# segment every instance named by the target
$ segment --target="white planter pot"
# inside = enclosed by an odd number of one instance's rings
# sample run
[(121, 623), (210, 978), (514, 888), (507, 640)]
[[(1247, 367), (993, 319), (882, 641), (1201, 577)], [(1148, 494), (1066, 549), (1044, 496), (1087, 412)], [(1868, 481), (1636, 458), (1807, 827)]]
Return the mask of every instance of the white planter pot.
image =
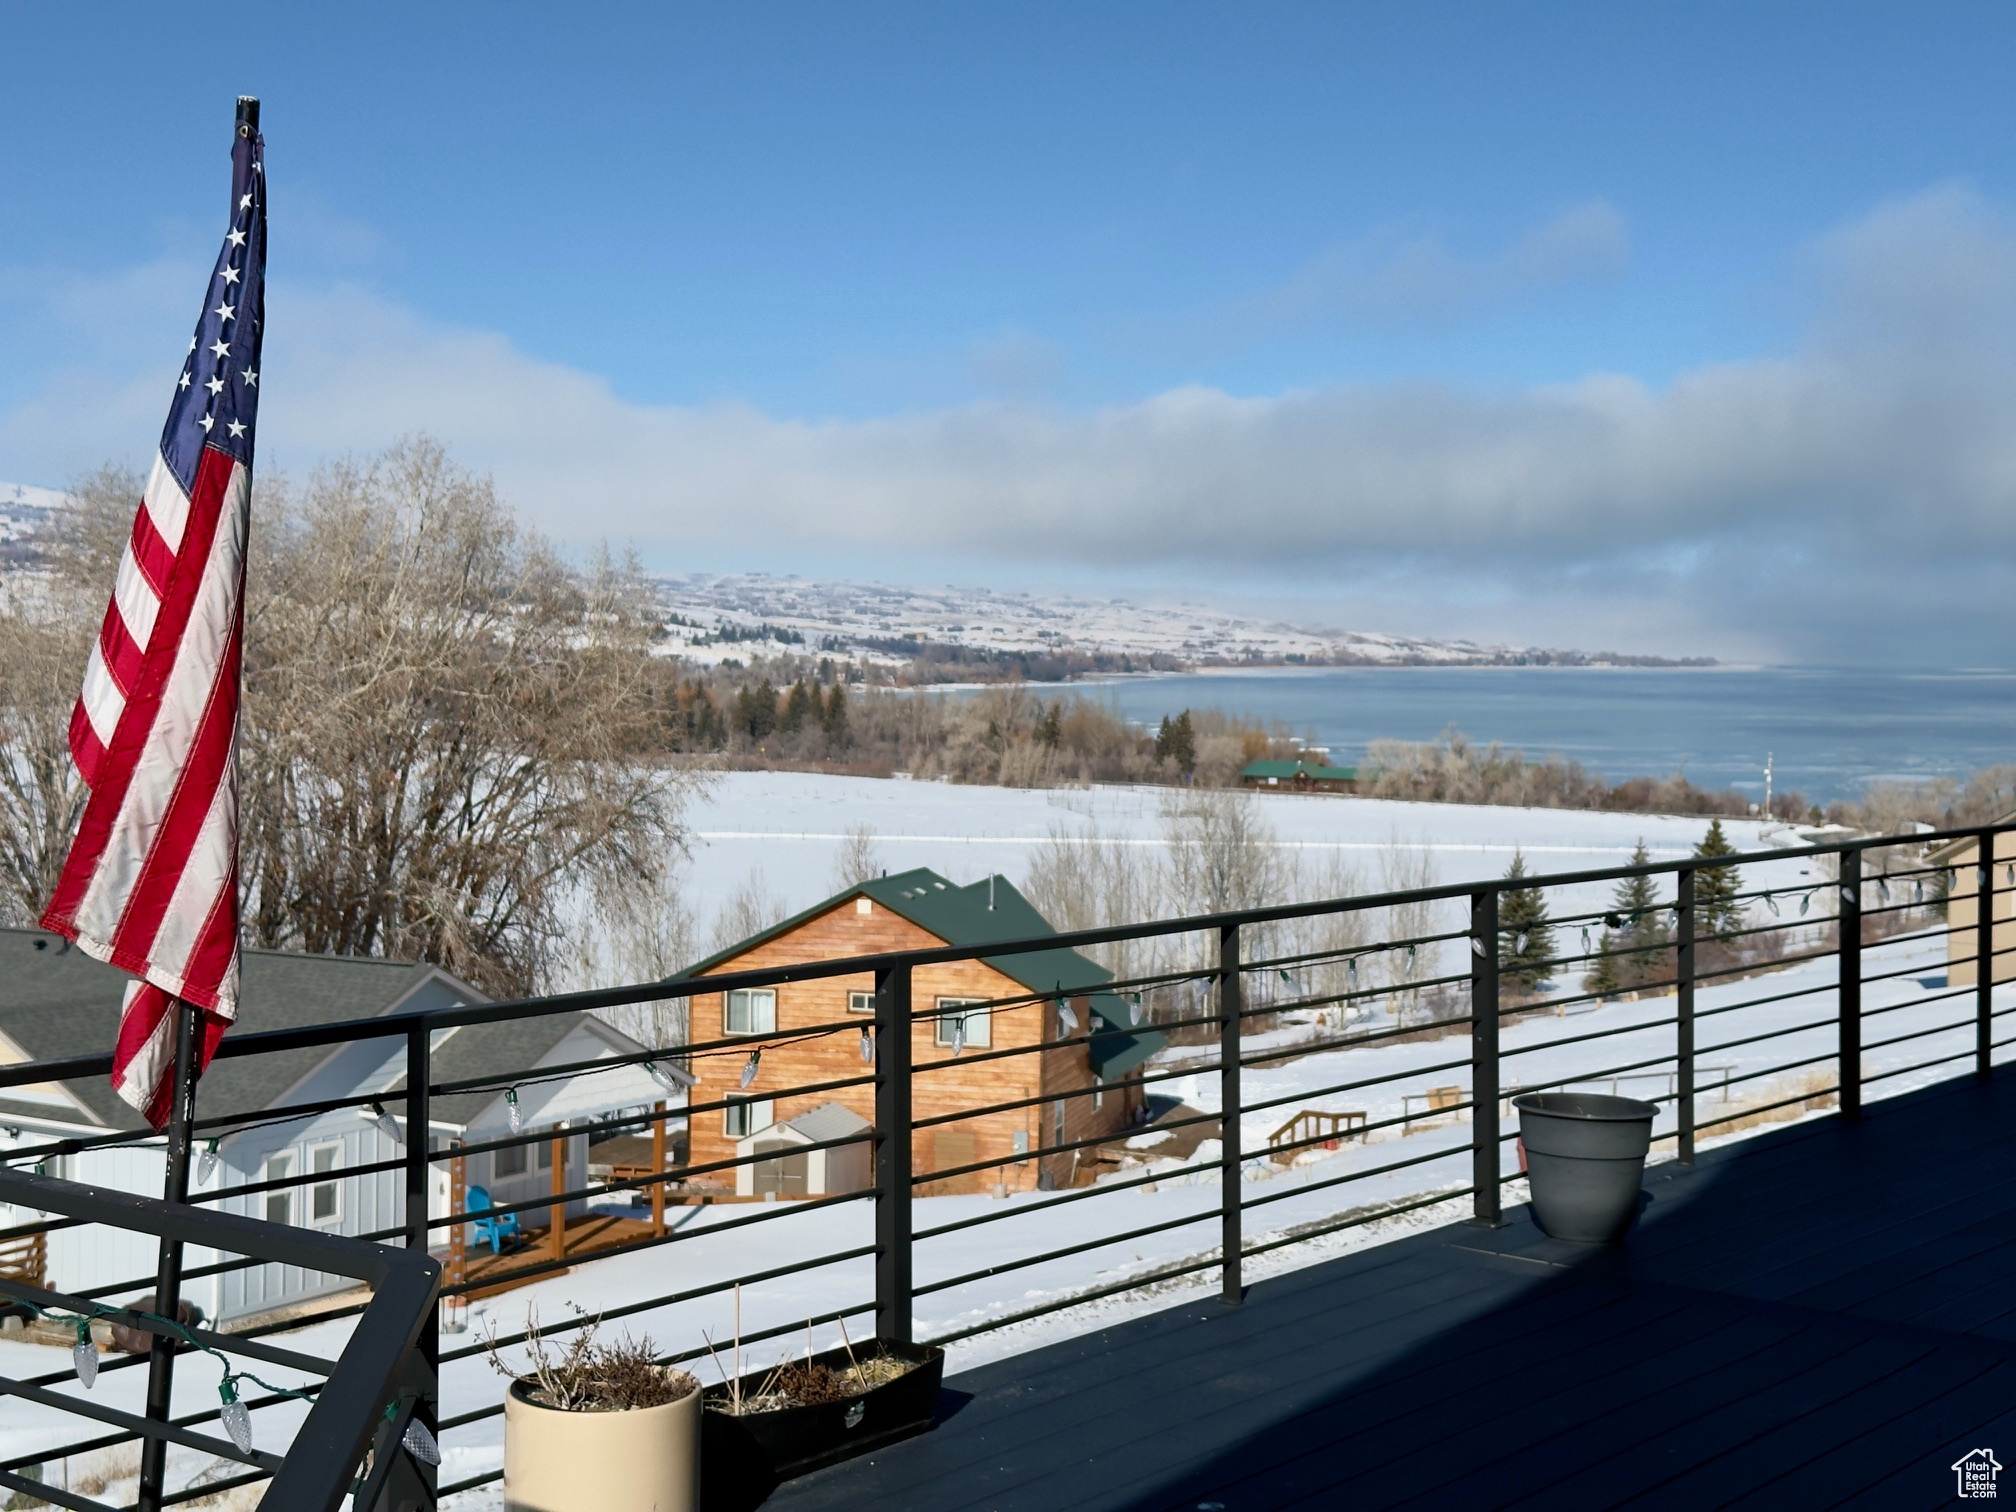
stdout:
[(504, 1499), (506, 1512), (697, 1512), (700, 1502), (699, 1461), (700, 1391), (661, 1406), (609, 1412), (563, 1411), (535, 1404), (524, 1395), (522, 1384), (514, 1382), (505, 1399)]

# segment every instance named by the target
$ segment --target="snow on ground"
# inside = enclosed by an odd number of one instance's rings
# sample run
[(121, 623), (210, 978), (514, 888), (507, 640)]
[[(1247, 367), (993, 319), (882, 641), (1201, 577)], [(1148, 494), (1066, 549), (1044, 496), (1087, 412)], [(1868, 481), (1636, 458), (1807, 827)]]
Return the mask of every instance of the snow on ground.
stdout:
[[(1211, 1257), (1219, 1197), (1216, 1173), (1170, 1174), (1180, 1162), (1158, 1161), (1154, 1186), (1041, 1194), (919, 1198), (913, 1219), (919, 1235), (965, 1219), (988, 1221), (916, 1243), (916, 1281), (927, 1289), (916, 1301), (916, 1330), (925, 1338)], [(493, 1324), (507, 1333), (522, 1326), (529, 1307), (548, 1323), (799, 1262), (810, 1262), (872, 1243), (872, 1210), (862, 1202), (821, 1209), (736, 1204), (676, 1210), (673, 1221), (687, 1238), (666, 1247), (580, 1264), (571, 1273), (474, 1305), (472, 1333), (446, 1340), (451, 1349)], [(1825, 958), (1699, 992), (1699, 1118), (1808, 1092), (1832, 1082), (1835, 962)], [(1386, 1130), (1286, 1168), (1252, 1157), (1243, 1168), (1249, 1246), (1343, 1214), (1424, 1199), (1467, 1182), (1469, 1122), (1444, 1116)], [(1299, 1109), (1362, 1110), (1375, 1122), (1425, 1110), (1418, 1095), (1435, 1086), (1468, 1087), (1467, 1038), (1453, 1037), (1324, 1051), (1244, 1071), (1243, 1148), (1265, 1150), (1268, 1135)], [(1559, 1083), (1653, 1097), (1668, 1093), (1674, 1002), (1669, 995), (1514, 1021), (1503, 1032), (1507, 1084)], [(1896, 941), (1866, 949), (1864, 1000), (1867, 1075), (1970, 1050), (1972, 991), (1924, 1004), (1945, 990), (1943, 945), (1936, 939)], [(947, 1365), (955, 1371), (1198, 1296), (1216, 1285), (1208, 1269), (952, 1344)], [(854, 1338), (871, 1331), (872, 1263), (855, 1257), (743, 1288), (741, 1304), (744, 1335), (851, 1304)], [(1464, 1198), (1275, 1250), (1248, 1268), (1255, 1279), (1465, 1216)], [(698, 1349), (709, 1334), (727, 1359), (733, 1333), (733, 1296), (726, 1294), (628, 1316), (615, 1326), (649, 1334), (663, 1350)], [(444, 1367), (443, 1414), (454, 1415), (500, 1400), (503, 1381), (478, 1357)], [(491, 1418), (447, 1435), (447, 1480), (501, 1464), (501, 1419)], [(49, 1411), (16, 1403), (0, 1430), (0, 1454), (26, 1453), (62, 1428)], [(214, 1402), (216, 1365), (197, 1358), (178, 1371), (178, 1411)], [(67, 1351), (0, 1343), (0, 1366), (11, 1374), (65, 1369)], [(137, 1411), (144, 1372), (132, 1369), (102, 1376), (95, 1398)], [(286, 1342), (326, 1358), (341, 1350), (348, 1322), (304, 1327)], [(1961, 1062), (1871, 1083), (1869, 1097), (1892, 1095), (1965, 1071)], [(1196, 1072), (1164, 1086), (1205, 1112), (1217, 1111), (1215, 1075)], [(796, 1329), (780, 1339), (743, 1346), (743, 1367), (759, 1369), (806, 1342)], [(262, 1443), (278, 1444), (297, 1408), (258, 1413)], [(1750, 1074), (1817, 1057), (1813, 1065), (1746, 1081)], [(1083, 1254), (1045, 1260), (1049, 1252), (1102, 1239)], [(1659, 1062), (1614, 1080), (1603, 1072), (1638, 1061)], [(815, 1330), (814, 1348), (839, 1342), (837, 1328)], [(1217, 1143), (1207, 1141), (1189, 1163), (1215, 1160)], [(260, 1369), (277, 1386), (294, 1382), (286, 1371)], [(2002, 988), (1997, 1007), (2016, 1007), (2016, 989)], [(491, 1507), (496, 1498), (479, 1491), (464, 1506)], [(195, 1473), (204, 1458), (181, 1457), (181, 1473)], [(718, 1373), (704, 1357), (693, 1367), (707, 1379)], [(1735, 1007), (1766, 995), (1780, 1000), (1759, 1007)]]
[[(810, 906), (834, 892), (833, 871), (849, 831), (866, 825), (888, 871), (928, 866), (962, 884), (998, 872), (1019, 884), (1052, 832), (1120, 839), (1158, 855), (1163, 849), (1162, 808), (1172, 789), (1105, 785), (1088, 788), (1018, 789), (782, 772), (720, 774), (689, 812), (692, 856), (683, 891), (703, 931), (727, 898), (754, 877), (789, 913)], [(1380, 859), (1398, 850), (1422, 853), (1440, 884), (1501, 876), (1519, 849), (1534, 872), (1582, 871), (1625, 864), (1641, 838), (1655, 860), (1677, 859), (1691, 850), (1708, 828), (1704, 818), (1413, 802), (1333, 796), (1256, 793), (1255, 803), (1285, 852), (1320, 865), (1333, 855), (1355, 865), (1366, 891), (1378, 888)], [(1776, 849), (1807, 843), (1786, 826), (1745, 819), (1723, 821), (1731, 843), (1741, 850)], [(1599, 885), (1551, 901), (1556, 913), (1604, 905), (1610, 889)], [(1792, 864), (1750, 885), (1794, 885), (1803, 869)]]
[[(1063, 1193), (919, 1198), (914, 1207), (918, 1234), (969, 1219), (984, 1222), (917, 1241), (918, 1334), (930, 1338), (1137, 1277), (1150, 1284), (952, 1344), (948, 1365), (955, 1371), (1194, 1297), (1216, 1285), (1213, 1271), (1156, 1276), (1210, 1258), (1220, 1197), (1215, 1170), (1180, 1175), (1166, 1159), (1120, 1179), (1153, 1172), (1154, 1185)], [(998, 870), (1017, 882), (1053, 831), (1161, 847), (1163, 790), (1116, 787), (1033, 791), (780, 773), (723, 775), (690, 814), (695, 834), (685, 893), (702, 918), (753, 874), (794, 911), (827, 896), (833, 865), (850, 828), (867, 825), (889, 870), (928, 865), (962, 883)], [(1468, 1121), (1424, 1116), (1428, 1087), (1469, 1087), (1467, 1039), (1459, 1036), (1312, 1053), (1245, 1070), (1241, 1147), (1252, 1152), (1301, 1108), (1364, 1111), (1373, 1123), (1414, 1113), (1416, 1120), (1285, 1167), (1250, 1157), (1243, 1168), (1249, 1246), (1346, 1214), (1424, 1201), (1468, 1182)], [(1518, 847), (1536, 872), (1594, 869), (1622, 864), (1641, 837), (1656, 860), (1683, 856), (1706, 829), (1701, 819), (1262, 794), (1255, 800), (1282, 848), (1302, 857), (1346, 856), (1375, 889), (1380, 857), (1397, 847), (1426, 854), (1439, 883), (1500, 876)], [(532, 1306), (548, 1322), (864, 1247), (872, 1242), (872, 1210), (866, 1201), (816, 1210), (730, 1205), (675, 1210), (680, 1242), (578, 1265), (571, 1273), (474, 1305), (472, 1323), (515, 1332)], [(1828, 958), (1699, 992), (1700, 1119), (1830, 1082), (1832, 1063), (1743, 1083), (1752, 1072), (1832, 1052), (1835, 963)], [(1673, 1003), (1668, 996), (1513, 1022), (1503, 1031), (1507, 1085), (1563, 1082), (1650, 1097), (1669, 1091)], [(1867, 1054), (1869, 1073), (1968, 1049), (1970, 997), (1876, 1012), (1942, 990), (1944, 947), (1938, 939), (1871, 946), (1864, 971), (1895, 976), (1866, 986), (1867, 1042), (1938, 1030)], [(745, 1335), (847, 1305), (856, 1338), (871, 1331), (872, 1262), (854, 1257), (743, 1289)], [(1256, 1279), (1464, 1216), (1468, 1199), (1454, 1199), (1286, 1246), (1251, 1262)], [(733, 1298), (725, 1294), (629, 1316), (611, 1326), (650, 1334), (663, 1350), (698, 1349), (706, 1336), (732, 1351)], [(447, 1434), (445, 1481), (501, 1464), (501, 1419), (490, 1418)], [(443, 1414), (453, 1416), (500, 1400), (503, 1382), (481, 1357), (443, 1369)], [(16, 1401), (0, 1425), (0, 1455), (26, 1453), (69, 1432), (58, 1413)], [(1216, 1075), (1183, 1070), (1197, 1050), (1171, 1051), (1164, 1065), (1183, 1073), (1156, 1088), (1210, 1114), (1218, 1111)], [(218, 1365), (198, 1356), (178, 1370), (177, 1411), (214, 1406)], [(0, 1341), (0, 1367), (15, 1375), (67, 1370), (67, 1350)], [(1809, 887), (1823, 879), (1795, 861), (1745, 867), (1745, 886)], [(1797, 845), (1800, 835), (1751, 821), (1724, 821), (1731, 841), (1742, 850)], [(145, 1370), (103, 1374), (93, 1399), (139, 1411)], [(342, 1350), (349, 1323), (301, 1328), (286, 1342), (327, 1358)], [(1554, 915), (1609, 906), (1608, 883), (1550, 891)], [(262, 1445), (283, 1444), (303, 1409), (290, 1405), (256, 1413)], [(805, 1340), (800, 1332), (743, 1348), (744, 1368), (760, 1368)], [(1891, 1095), (1961, 1069), (1948, 1065), (1873, 1084), (1870, 1096)], [(1250, 1039), (1249, 1051), (1288, 1044), (1311, 1031), (1292, 1026)], [(207, 1457), (177, 1450), (176, 1478), (201, 1472)], [(1782, 1001), (1721, 1015), (1715, 1010), (1768, 994)], [(1614, 1081), (1597, 1073), (1641, 1060), (1653, 1062)], [(498, 1505), (488, 1490), (462, 1499), (469, 1509)], [(1050, 1252), (1103, 1239), (1082, 1254), (1043, 1260)], [(285, 1369), (260, 1369), (278, 1387), (298, 1383)], [(840, 1341), (832, 1327), (815, 1331), (815, 1348)], [(1725, 1074), (1735, 1084), (1725, 1105), (1715, 1087)], [(1740, 1046), (1732, 1042), (1776, 1030), (1792, 1032)], [(1212, 1140), (1188, 1164), (1216, 1159)], [(1820, 891), (1811, 924), (1830, 911)], [(1558, 948), (1578, 948), (1573, 926)]]

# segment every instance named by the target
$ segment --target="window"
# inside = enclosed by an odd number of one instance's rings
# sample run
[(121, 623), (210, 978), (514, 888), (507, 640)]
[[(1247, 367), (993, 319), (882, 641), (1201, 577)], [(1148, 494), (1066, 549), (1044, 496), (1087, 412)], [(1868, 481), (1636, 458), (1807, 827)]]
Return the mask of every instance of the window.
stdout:
[(724, 1013), (724, 1032), (730, 1034), (761, 1034), (774, 1032), (776, 1027), (776, 993), (774, 989), (738, 989), (727, 992)]
[(500, 1179), (524, 1175), (528, 1168), (527, 1146), (519, 1145), (495, 1151), (493, 1155), (493, 1178)]
[(339, 1142), (313, 1146), (308, 1153), (308, 1173), (320, 1178), (308, 1187), (308, 1212), (310, 1225), (329, 1225), (341, 1222), (341, 1181), (331, 1176), (341, 1168), (342, 1147)]
[(936, 1000), (938, 1014), (935, 1027), (935, 1044), (950, 1047), (954, 1041), (954, 1025), (964, 1021), (963, 1045), (970, 1047), (985, 1047), (991, 1045), (991, 1014), (986, 1007), (968, 1008), (975, 1000), (942, 997)]
[(876, 997), (874, 991), (849, 991), (848, 996), (848, 1009), (849, 1013), (873, 1014), (876, 1006)]
[(1052, 1104), (1053, 1116), (1053, 1146), (1061, 1146), (1065, 1143), (1066, 1135), (1065, 1131), (1066, 1105), (1062, 1100)]
[(769, 1126), (773, 1121), (773, 1103), (769, 1100), (738, 1100), (724, 1110), (723, 1120), (724, 1134), (731, 1138), (739, 1139)]
[(866, 895), (856, 899), (856, 912), (860, 915), (872, 915), (873, 911), (872, 901)]
[(549, 1138), (542, 1140), (532, 1147), (535, 1152), (535, 1162), (538, 1170), (551, 1171), (553, 1163), (553, 1141)]
[[(269, 1191), (264, 1194), (264, 1216), (267, 1222), (291, 1225), (294, 1221), (294, 1188), (288, 1187)], [(293, 1175), (294, 1155), (290, 1152), (267, 1157), (262, 1168), (262, 1181), (285, 1181)]]
[(1094, 1089), (1092, 1101), (1092, 1108), (1095, 1113), (1101, 1111), (1103, 1107), (1104, 1088), (1103, 1081), (1095, 1075), (1094, 1080)]

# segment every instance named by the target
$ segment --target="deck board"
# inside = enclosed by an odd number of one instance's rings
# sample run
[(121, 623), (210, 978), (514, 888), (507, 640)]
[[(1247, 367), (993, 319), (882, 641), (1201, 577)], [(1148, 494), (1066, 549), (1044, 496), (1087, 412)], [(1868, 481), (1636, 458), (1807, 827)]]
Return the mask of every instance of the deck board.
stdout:
[(1497, 1231), (1456, 1224), (1255, 1284), (1239, 1308), (1195, 1301), (947, 1379), (960, 1405), (931, 1433), (784, 1485), (765, 1504), (769, 1512), (873, 1507), (886, 1512), (1189, 1512), (1208, 1501), (1235, 1512), (1342, 1507), (1932, 1507), (1952, 1500), (1951, 1462), (1978, 1445), (2016, 1456), (2016, 1165), (2004, 1153), (2016, 1125), (2016, 1068), (1875, 1103), (1858, 1125), (1828, 1117), (1764, 1133), (1647, 1174), (1653, 1200), (1628, 1244), (1600, 1251), (1546, 1240), (1521, 1208)]

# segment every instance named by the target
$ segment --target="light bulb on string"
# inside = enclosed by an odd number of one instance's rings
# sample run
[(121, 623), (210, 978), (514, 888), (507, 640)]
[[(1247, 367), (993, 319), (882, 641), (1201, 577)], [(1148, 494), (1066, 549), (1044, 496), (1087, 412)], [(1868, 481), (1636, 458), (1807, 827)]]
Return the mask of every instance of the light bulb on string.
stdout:
[(1347, 979), (1355, 987), (1358, 977), (1358, 959), (1354, 956), (1347, 961)]
[(249, 1410), (237, 1395), (236, 1376), (227, 1371), (220, 1382), (219, 1393), (221, 1401), (220, 1419), (233, 1444), (242, 1455), (251, 1455), (253, 1448), (253, 1433)]
[(1079, 1026), (1079, 1021), (1075, 1013), (1066, 1001), (1059, 999), (1057, 1005), (1061, 1034), (1075, 1033)]
[(1782, 913), (1776, 896), (1767, 894), (1765, 900), (1771, 913), (1775, 917), (1782, 917)]
[(685, 1089), (697, 1084), (697, 1078), (676, 1066), (663, 1064), (655, 1060), (647, 1060), (643, 1065), (647, 1073), (661, 1089), (676, 1095)]
[(1285, 968), (1278, 971), (1279, 978), (1284, 984), (1293, 985), (1289, 972)]
[(1880, 901), (1886, 904), (1890, 901), (1890, 889), (1886, 879), (1878, 878), (1878, 885)]
[(1581, 947), (1584, 953), (1588, 953), (1591, 949), (1590, 929), (1586, 925), (1581, 928)]
[(1924, 897), (1924, 886), (1922, 880), (1914, 884), (1914, 904), (1922, 904)]
[(442, 1457), (435, 1435), (415, 1416), (409, 1420), (401, 1439), (402, 1447), (410, 1454), (427, 1465), (437, 1467), (441, 1464)]
[(956, 1057), (962, 1052), (965, 1046), (966, 1028), (963, 1014), (954, 1017), (952, 1026), (951, 1047), (951, 1054)]
[(366, 1114), (381, 1135), (390, 1142), (403, 1145), (404, 1141), (403, 1135), (396, 1120), (389, 1114), (382, 1104), (372, 1102), (365, 1110)]
[(874, 1061), (875, 1054), (873, 1038), (868, 1028), (864, 1027), (860, 1030), (859, 1052), (863, 1063), (870, 1063)]
[(80, 1317), (76, 1325), (76, 1335), (72, 1348), (73, 1367), (78, 1380), (85, 1390), (91, 1390), (97, 1377), (99, 1361), (97, 1349), (91, 1337), (88, 1319)]
[(214, 1138), (209, 1140), (197, 1160), (196, 1181), (199, 1186), (207, 1185), (217, 1170), (220, 1160), (218, 1152), (218, 1140)]
[(740, 1073), (739, 1084), (742, 1089), (748, 1089), (756, 1079), (760, 1063), (761, 1050), (752, 1051), (748, 1060)]
[(507, 1117), (510, 1131), (514, 1133), (521, 1131), (523, 1119), (516, 1086), (506, 1088), (505, 1096)]

